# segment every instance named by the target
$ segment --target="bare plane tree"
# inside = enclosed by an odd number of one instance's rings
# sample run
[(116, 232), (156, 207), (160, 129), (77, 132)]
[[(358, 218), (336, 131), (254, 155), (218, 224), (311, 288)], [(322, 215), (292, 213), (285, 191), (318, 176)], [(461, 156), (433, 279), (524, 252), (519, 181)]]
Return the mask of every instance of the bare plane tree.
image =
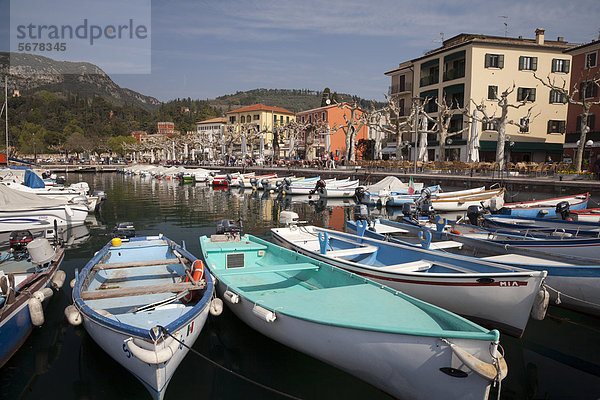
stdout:
[(582, 107), (582, 111), (580, 125), (580, 137), (574, 164), (577, 171), (582, 171), (584, 149), (585, 149), (586, 136), (590, 129), (588, 125), (591, 107), (600, 105), (600, 100), (592, 101), (600, 85), (600, 69), (597, 69), (593, 75), (588, 67), (586, 74), (582, 73), (570, 91), (565, 80), (561, 78), (562, 83), (557, 82), (555, 78), (551, 79), (548, 75), (545, 80), (535, 75), (533, 76), (546, 87), (550, 88), (561, 99), (565, 102)]
[(406, 119), (403, 119), (404, 115), (404, 110), (396, 97), (384, 95), (388, 103), (380, 110), (373, 113), (372, 123), (375, 128), (381, 131), (388, 137), (396, 137), (396, 157), (399, 161), (402, 157), (402, 151), (404, 147), (402, 139), (403, 133), (411, 131), (414, 119), (414, 109)]
[(468, 125), (459, 130), (453, 132), (449, 132), (449, 128), (452, 117), (457, 114), (453, 111), (456, 110), (461, 114), (457, 115), (463, 115), (468, 113), (465, 108), (458, 107), (458, 105), (452, 102), (448, 103), (445, 97), (442, 97), (441, 100), (437, 98), (434, 99), (426, 98), (424, 104), (431, 102), (435, 102), (437, 109), (437, 118), (434, 118), (422, 109), (421, 112), (427, 119), (429, 121), (435, 123), (431, 132), (436, 133), (439, 143), (440, 161), (446, 161), (445, 148), (447, 139), (451, 137), (461, 135), (468, 130)]
[(516, 126), (522, 129), (528, 128), (529, 124), (540, 114), (532, 115), (532, 110), (534, 106), (529, 107), (526, 116), (519, 121), (515, 121), (508, 118), (510, 109), (517, 110), (527, 105), (529, 95), (526, 95), (522, 100), (515, 104), (509, 102), (508, 98), (514, 91), (516, 86), (514, 82), (513, 85), (502, 92), (494, 101), (500, 110), (500, 116), (496, 116), (496, 110), (490, 115), (487, 110), (484, 101), (478, 104), (471, 100), (476, 109), (484, 116), (475, 118), (467, 112), (464, 113), (470, 120), (485, 123), (495, 122), (497, 127), (498, 134), (496, 154), (496, 161), (501, 171), (505, 168), (505, 152), (506, 130), (507, 125), (511, 125)]
[(355, 137), (363, 126), (367, 126), (369, 123), (370, 116), (368, 112), (362, 110), (355, 101), (352, 105), (345, 103), (338, 104), (338, 107), (344, 109), (349, 109), (350, 113), (349, 118), (344, 111), (344, 115), (343, 113), (345, 124), (335, 128), (336, 130), (340, 130), (344, 133), (346, 146), (345, 157), (348, 162), (356, 162), (356, 151), (354, 141)]

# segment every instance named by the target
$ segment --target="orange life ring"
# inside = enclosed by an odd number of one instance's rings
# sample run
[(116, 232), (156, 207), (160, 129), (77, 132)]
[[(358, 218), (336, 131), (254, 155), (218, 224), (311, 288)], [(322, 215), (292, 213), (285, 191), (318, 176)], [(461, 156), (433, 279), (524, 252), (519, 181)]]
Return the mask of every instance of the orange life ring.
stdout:
[[(191, 274), (194, 282), (197, 282), (203, 279), (204, 273), (204, 267), (203, 263), (199, 258), (193, 262), (191, 270), (192, 270)], [(188, 303), (193, 300), (194, 296), (195, 290), (188, 290), (188, 292), (182, 299), (183, 303)], [(186, 273), (186, 277), (184, 282), (190, 282), (190, 277)]]

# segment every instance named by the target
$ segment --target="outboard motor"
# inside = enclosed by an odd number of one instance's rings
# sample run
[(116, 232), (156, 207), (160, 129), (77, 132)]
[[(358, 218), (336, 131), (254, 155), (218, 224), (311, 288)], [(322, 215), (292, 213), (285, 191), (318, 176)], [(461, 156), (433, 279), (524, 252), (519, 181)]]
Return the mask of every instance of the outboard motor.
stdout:
[(355, 189), (355, 196), (358, 201), (361, 202), (365, 196), (365, 188), (361, 186), (360, 186)]
[(231, 183), (232, 179), (232, 175), (230, 174), (226, 174), (226, 179), (228, 183)]
[(55, 181), (56, 184), (59, 185), (64, 185), (66, 183), (66, 179), (65, 176), (58, 176)]
[(484, 220), (485, 211), (483, 207), (480, 205), (472, 205), (468, 207), (467, 212), (467, 217), (471, 225), (478, 226), (483, 226)]
[(87, 207), (88, 201), (88, 200), (86, 196), (82, 195), (77, 195), (79, 196), (74, 196), (74, 197), (70, 199), (69, 203), (80, 205), (86, 205)]
[(418, 218), (418, 214), (417, 205), (413, 202), (407, 202), (402, 204), (402, 210), (403, 216), (412, 220), (416, 220)]
[(363, 204), (359, 204), (354, 207), (354, 220), (356, 221), (363, 220), (367, 220), (369, 216), (368, 210), (367, 206)]
[(316, 183), (314, 189), (310, 191), (310, 194), (312, 194), (316, 193), (325, 188), (326, 185), (324, 180), (323, 179), (319, 179)]
[(255, 189), (257, 188), (257, 178), (253, 177), (249, 179), (251, 180), (249, 181), (252, 188)]
[(42, 179), (49, 179), (51, 175), (52, 174), (48, 171), (44, 171), (43, 173), (42, 171)]
[(430, 217), (435, 213), (435, 211), (431, 203), (432, 202), (423, 202), (419, 204), (418, 209), (418, 213), (423, 216)]
[(95, 209), (98, 210), (106, 200), (107, 199), (107, 195), (105, 191), (101, 190), (96, 190), (92, 192), (92, 196), (94, 196), (98, 198), (97, 200)]
[(289, 177), (285, 177), (283, 180), (283, 181), (288, 187), (291, 186), (292, 182), (292, 181)]
[(556, 206), (555, 210), (557, 215), (560, 215), (561, 219), (566, 220), (568, 217), (569, 219), (570, 203), (567, 201), (560, 201)]
[(113, 236), (119, 238), (123, 239), (127, 239), (133, 237), (135, 237), (135, 228), (133, 223), (131, 222), (121, 222), (116, 224), (113, 230)]
[(431, 189), (427, 187), (421, 190), (419, 200), (423, 199), (424, 200), (429, 200), (431, 197)]
[(13, 253), (14, 259), (19, 260), (25, 258), (27, 255), (27, 246), (33, 239), (32, 233), (28, 230), (20, 230), (11, 232), (9, 238), (10, 248)]
[(267, 178), (263, 178), (261, 181), (261, 185), (264, 190), (267, 191), (270, 189), (271, 182)]
[(241, 220), (239, 226), (234, 220), (224, 219), (219, 221), (218, 221), (216, 229), (216, 234), (228, 234), (232, 236), (241, 235), (242, 231)]

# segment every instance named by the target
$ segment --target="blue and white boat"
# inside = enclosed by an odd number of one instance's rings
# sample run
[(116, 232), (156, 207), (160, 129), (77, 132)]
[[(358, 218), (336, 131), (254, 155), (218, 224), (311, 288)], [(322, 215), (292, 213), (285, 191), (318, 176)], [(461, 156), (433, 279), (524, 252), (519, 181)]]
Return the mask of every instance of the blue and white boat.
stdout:
[[(273, 238), (284, 246), (319, 260), (369, 278), (407, 294), (457, 313), (483, 325), (500, 329), (509, 334), (520, 337), (523, 333), (537, 297), (544, 296), (542, 286), (546, 273), (542, 271), (531, 272), (514, 266), (508, 267), (495, 263), (429, 249), (382, 241), (368, 236), (370, 232), (366, 232), (364, 237), (313, 226), (293, 226), (272, 229)], [(545, 309), (535, 312), (543, 318)], [(431, 241), (431, 234), (426, 233), (430, 239), (424, 241)]]
[(123, 239), (115, 238), (99, 251), (76, 276), (73, 292), (73, 304), (64, 311), (72, 324), (82, 323), (89, 335), (113, 358), (141, 381), (154, 399), (162, 399), (172, 376), (202, 330), (208, 315), (214, 288), (212, 276), (204, 268), (202, 263), (182, 246), (161, 235)]
[[(437, 232), (429, 229), (430, 234), (440, 237), (446, 243), (450, 240), (455, 246), (448, 246), (443, 252), (439, 251), (440, 255), (447, 255), (447, 251), (460, 253), (475, 254), (479, 256), (481, 261), (489, 261), (509, 267), (516, 267), (534, 271), (546, 271), (547, 275), (544, 284), (550, 295), (550, 301), (560, 306), (593, 315), (600, 316), (600, 264), (597, 257), (591, 258), (570, 255), (552, 254), (542, 250), (530, 248), (524, 249), (510, 244), (498, 243), (480, 238), (474, 238), (449, 232)], [(406, 239), (393, 237), (394, 230), (422, 234), (422, 230), (428, 228), (411, 226), (391, 221), (381, 220), (366, 231), (365, 236), (384, 238), (394, 243), (407, 244)], [(440, 228), (445, 223), (439, 222)]]
[(549, 199), (509, 203), (505, 203), (503, 207), (500, 211), (500, 214), (533, 218), (557, 218), (556, 208), (559, 203), (566, 202), (569, 204), (569, 209), (574, 210), (581, 210), (587, 208), (589, 197), (589, 193), (584, 193), (582, 194)]
[(61, 288), (65, 278), (65, 273), (59, 269), (64, 256), (64, 249), (50, 244), (48, 240), (41, 238), (34, 239), (25, 244), (28, 239), (19, 236), (16, 240), (17, 247), (13, 242), (12, 251), (4, 251), (0, 253), (0, 344), (0, 366), (1, 368), (25, 341), (34, 328), (41, 326), (44, 322), (44, 309), (53, 293), (53, 289), (57, 290)]
[(537, 218), (508, 215), (486, 215), (485, 220), (485, 226), (511, 229), (524, 231), (531, 230), (553, 232), (562, 232), (580, 235), (597, 236), (600, 234), (600, 224), (596, 222), (580, 221), (575, 221), (547, 218)]
[(339, 269), (250, 235), (214, 235), (200, 238), (202, 253), (207, 266), (217, 279), (217, 291), (232, 312), (252, 328), (281, 343), (339, 368), (371, 384), (397, 399), (486, 398), (492, 382), (502, 380), (507, 372), (506, 364), (497, 351), (499, 331), (489, 331), (456, 315), (360, 276)]

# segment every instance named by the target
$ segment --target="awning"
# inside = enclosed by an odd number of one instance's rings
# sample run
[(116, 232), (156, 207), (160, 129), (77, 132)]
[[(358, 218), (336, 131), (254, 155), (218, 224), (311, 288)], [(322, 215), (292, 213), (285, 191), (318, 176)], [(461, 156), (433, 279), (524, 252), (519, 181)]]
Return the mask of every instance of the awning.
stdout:
[(422, 64), (421, 63), (421, 68), (426, 68), (434, 66), (439, 65), (439, 59), (436, 58), (436, 59), (431, 60), (426, 62)]
[(464, 50), (445, 56), (444, 58), (444, 62), (448, 62), (457, 59), (465, 58), (465, 52)]
[[(563, 149), (563, 145), (560, 143), (550, 143), (528, 142), (516, 142), (511, 146), (507, 143), (505, 147), (505, 151), (524, 152), (535, 152), (562, 153)], [(497, 145), (497, 141), (485, 141), (481, 140), (479, 150), (482, 151), (496, 151)]]

